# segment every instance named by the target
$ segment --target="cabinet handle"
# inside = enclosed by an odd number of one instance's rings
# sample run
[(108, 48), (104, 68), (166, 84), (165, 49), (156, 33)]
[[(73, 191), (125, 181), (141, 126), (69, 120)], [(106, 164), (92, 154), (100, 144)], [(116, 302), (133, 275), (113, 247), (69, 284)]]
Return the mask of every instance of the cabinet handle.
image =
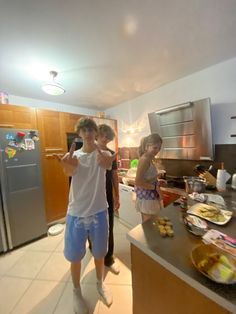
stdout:
[(48, 148), (44, 150), (47, 152), (56, 151), (63, 151), (63, 149), (61, 148)]
[(55, 158), (55, 155), (60, 156), (58, 157), (63, 157), (64, 155), (65, 154), (46, 154), (45, 157), (48, 158)]

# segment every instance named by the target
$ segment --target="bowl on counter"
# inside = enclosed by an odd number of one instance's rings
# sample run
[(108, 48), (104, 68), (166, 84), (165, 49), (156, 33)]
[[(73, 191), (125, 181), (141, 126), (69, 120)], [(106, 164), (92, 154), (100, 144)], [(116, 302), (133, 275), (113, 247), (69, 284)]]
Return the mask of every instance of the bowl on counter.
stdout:
[(183, 177), (185, 184), (185, 189), (188, 194), (190, 194), (194, 192), (201, 193), (205, 192), (206, 186), (206, 180), (202, 178), (191, 176), (185, 176)]
[(199, 272), (213, 281), (218, 283), (225, 284), (236, 284), (236, 258), (232, 255), (223, 250), (219, 249), (219, 248), (212, 244), (200, 244), (193, 249), (191, 253), (191, 259), (193, 264)]

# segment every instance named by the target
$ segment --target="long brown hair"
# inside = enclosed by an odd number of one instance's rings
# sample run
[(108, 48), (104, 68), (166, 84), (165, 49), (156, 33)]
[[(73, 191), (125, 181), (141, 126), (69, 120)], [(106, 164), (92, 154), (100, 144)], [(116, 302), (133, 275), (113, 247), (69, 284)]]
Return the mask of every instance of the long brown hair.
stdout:
[(141, 157), (144, 153), (146, 149), (146, 146), (149, 144), (157, 144), (162, 143), (162, 139), (158, 133), (154, 133), (142, 138), (140, 144), (138, 151), (139, 151), (139, 156)]

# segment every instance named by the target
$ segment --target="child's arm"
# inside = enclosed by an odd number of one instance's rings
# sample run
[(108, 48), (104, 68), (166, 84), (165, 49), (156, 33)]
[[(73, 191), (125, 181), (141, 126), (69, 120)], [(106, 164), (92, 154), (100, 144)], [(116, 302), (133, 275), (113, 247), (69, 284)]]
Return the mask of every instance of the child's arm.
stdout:
[(97, 159), (98, 165), (105, 169), (110, 170), (112, 169), (112, 162), (116, 159), (117, 153), (116, 153), (112, 155), (111, 154), (106, 152), (102, 152), (98, 147), (97, 149), (98, 153), (97, 155)]
[(75, 150), (76, 145), (74, 142), (71, 146), (70, 151), (67, 153), (61, 158), (57, 155), (54, 156), (60, 161), (63, 168), (64, 173), (68, 176), (72, 176), (74, 173), (76, 169), (79, 165), (79, 159), (75, 156), (73, 156), (73, 154)]

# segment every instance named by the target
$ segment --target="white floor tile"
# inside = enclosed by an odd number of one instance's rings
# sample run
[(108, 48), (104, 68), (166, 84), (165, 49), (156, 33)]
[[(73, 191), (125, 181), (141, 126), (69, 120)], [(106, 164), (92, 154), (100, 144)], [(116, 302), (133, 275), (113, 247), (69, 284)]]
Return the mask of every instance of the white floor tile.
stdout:
[(22, 250), (17, 250), (7, 253), (4, 254), (0, 256), (0, 275), (2, 275), (4, 274), (12, 268), (13, 266), (20, 258), (24, 253)]
[(36, 251), (45, 251), (50, 252), (55, 250), (58, 245), (63, 239), (63, 234), (60, 234), (56, 236), (48, 236), (37, 241), (31, 242), (33, 243), (28, 244), (25, 250)]
[(64, 238), (63, 238), (56, 247), (55, 250), (55, 252), (63, 252), (64, 250)]
[(132, 290), (131, 286), (121, 286), (109, 285), (109, 288), (111, 288), (113, 295), (113, 303), (109, 308), (101, 302), (100, 303), (98, 314), (122, 314), (120, 313), (128, 314), (132, 314)]
[(0, 292), (1, 290), (0, 297), (0, 313), (2, 314), (6, 314), (10, 313), (13, 308), (20, 299), (30, 285), (32, 281), (28, 279), (17, 278), (9, 277), (2, 277), (0, 280)]
[[(18, 314), (33, 313), (44, 314), (59, 313), (68, 314), (73, 313), (72, 298), (72, 292), (73, 288), (70, 273), (70, 264), (65, 258), (63, 254), (64, 244), (64, 233), (54, 237), (46, 237), (0, 257), (0, 313), (9, 314), (7, 313)], [(114, 230), (115, 248), (114, 252), (116, 259), (120, 266), (120, 275), (115, 275), (105, 268), (105, 282), (112, 289), (114, 302), (109, 309), (100, 301), (99, 295), (96, 289), (96, 275), (93, 257), (88, 249), (82, 262), (81, 279), (82, 290), (86, 301), (88, 305), (90, 314), (104, 314), (108, 313), (113, 314), (121, 313), (132, 314), (132, 299), (130, 263), (130, 245), (126, 238), (129, 228), (121, 224), (118, 218), (115, 218)]]
[[(99, 296), (97, 292), (96, 287), (97, 286), (93, 285), (82, 284), (81, 287), (84, 298), (89, 309), (89, 314), (98, 314), (98, 310), (100, 305)], [(55, 314), (74, 314), (73, 307), (73, 287), (72, 283), (68, 283), (62, 295), (54, 313)]]
[(15, 264), (5, 275), (14, 276), (25, 278), (29, 278), (34, 279), (40, 270), (46, 262), (51, 254), (50, 252), (40, 252), (26, 251)]
[(122, 261), (117, 258), (116, 260), (120, 267), (120, 273), (117, 275), (108, 270), (110, 269), (106, 267), (105, 268), (105, 281), (107, 284), (122, 285), (131, 285), (131, 274), (130, 270)]
[(52, 314), (60, 298), (65, 287), (65, 283), (61, 283), (53, 281), (44, 281), (34, 280), (22, 298), (17, 304), (13, 310), (11, 314), (22, 314), (29, 313), (34, 314)]
[(59, 252), (54, 252), (50, 257), (47, 262), (38, 274), (36, 278), (39, 279), (47, 280), (64, 281), (64, 282), (69, 280), (70, 272), (70, 264), (65, 258), (63, 254)]

